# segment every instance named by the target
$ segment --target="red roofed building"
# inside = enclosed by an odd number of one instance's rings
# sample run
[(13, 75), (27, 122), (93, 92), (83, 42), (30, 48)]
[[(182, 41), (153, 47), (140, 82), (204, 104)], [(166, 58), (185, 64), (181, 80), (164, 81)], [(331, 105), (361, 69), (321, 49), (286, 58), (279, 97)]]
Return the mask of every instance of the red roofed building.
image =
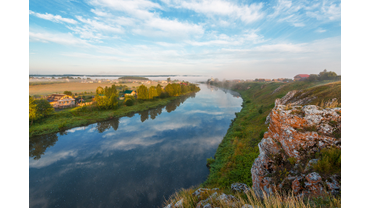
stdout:
[(295, 76), (294, 79), (296, 81), (307, 79), (309, 76), (308, 74), (299, 74)]

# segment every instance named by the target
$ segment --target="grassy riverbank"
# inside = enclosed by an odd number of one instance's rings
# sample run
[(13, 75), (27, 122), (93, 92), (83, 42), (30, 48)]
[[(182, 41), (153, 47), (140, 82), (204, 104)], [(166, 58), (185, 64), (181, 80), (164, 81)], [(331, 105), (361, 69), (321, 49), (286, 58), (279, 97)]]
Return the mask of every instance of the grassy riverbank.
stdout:
[(70, 109), (67, 109), (55, 112), (53, 114), (34, 123), (29, 127), (29, 137), (52, 133), (80, 126), (85, 126), (94, 123), (114, 118), (119, 117), (125, 116), (130, 114), (147, 110), (166, 105), (172, 101), (178, 99), (182, 96), (186, 96), (197, 92), (191, 92), (177, 97), (157, 98), (150, 100), (138, 101), (132, 106), (125, 106), (121, 101), (117, 109), (107, 110), (98, 110), (95, 106), (78, 107)]
[[(309, 95), (314, 95), (318, 98), (312, 100), (310, 104), (319, 104), (333, 98), (339, 98), (340, 103), (341, 81), (328, 81), (312, 82), (300, 81), (302, 82), (282, 83), (260, 83), (256, 82), (248, 83), (241, 83), (230, 87), (231, 89), (240, 93), (243, 100), (243, 105), (240, 112), (236, 113), (236, 117), (231, 124), (224, 138), (216, 151), (215, 158), (211, 158), (207, 161), (210, 166), (210, 173), (207, 179), (201, 186), (213, 188), (216, 187), (224, 189), (229, 189), (231, 184), (235, 182), (244, 183), (252, 187), (251, 172), (252, 164), (259, 154), (258, 144), (261, 140), (265, 131), (267, 131), (268, 126), (265, 122), (266, 118), (274, 106), (275, 99), (283, 97), (288, 92), (294, 90), (303, 90)], [(278, 91), (275, 90), (280, 87)]]
[[(231, 189), (231, 184), (237, 182), (246, 184), (252, 188), (251, 170), (254, 160), (258, 157), (259, 153), (258, 145), (268, 127), (265, 123), (266, 118), (275, 104), (275, 99), (284, 97), (289, 91), (296, 90), (302, 90), (297, 96), (304, 94), (306, 96), (314, 96), (309, 104), (321, 105), (323, 103), (334, 98), (338, 99), (337, 105), (341, 103), (341, 81), (321, 81), (313, 82), (299, 81), (301, 82), (283, 83), (265, 83), (257, 82), (241, 83), (230, 86), (225, 86), (221, 83), (216, 83), (215, 85), (233, 90), (239, 92), (244, 101), (240, 112), (236, 113), (236, 117), (232, 122), (224, 138), (216, 151), (215, 158), (210, 158), (206, 160), (210, 168), (210, 173), (206, 181), (198, 187), (194, 187), (180, 190), (167, 199), (163, 204), (163, 207), (170, 203), (174, 204), (183, 198), (183, 207), (190, 208), (196, 207), (200, 200), (210, 199), (215, 206), (222, 207), (244, 207), (245, 203), (257, 207), (340, 207), (341, 202), (341, 198), (330, 195), (308, 198), (298, 198), (291, 195), (286, 195), (278, 193), (264, 200), (255, 196), (253, 189), (246, 194), (244, 193), (236, 194)], [(200, 187), (205, 188), (216, 188), (219, 195), (223, 193), (233, 195), (240, 201), (221, 202), (210, 196), (216, 191), (208, 190), (198, 198), (192, 194)]]

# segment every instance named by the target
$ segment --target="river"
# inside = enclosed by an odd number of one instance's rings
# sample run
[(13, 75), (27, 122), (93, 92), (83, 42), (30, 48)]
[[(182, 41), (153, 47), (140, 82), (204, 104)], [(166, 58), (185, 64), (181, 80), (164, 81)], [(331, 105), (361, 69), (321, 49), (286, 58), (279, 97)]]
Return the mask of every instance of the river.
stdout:
[(77, 127), (63, 132), (30, 138), (29, 179), (29, 207), (161, 207), (163, 201), (177, 190), (198, 185), (205, 181), (209, 172), (206, 166), (206, 158), (213, 157), (219, 144), (222, 140), (236, 112), (240, 112), (242, 100), (237, 93), (201, 84), (199, 92), (173, 101), (166, 106), (103, 122), (99, 122), (85, 127)]

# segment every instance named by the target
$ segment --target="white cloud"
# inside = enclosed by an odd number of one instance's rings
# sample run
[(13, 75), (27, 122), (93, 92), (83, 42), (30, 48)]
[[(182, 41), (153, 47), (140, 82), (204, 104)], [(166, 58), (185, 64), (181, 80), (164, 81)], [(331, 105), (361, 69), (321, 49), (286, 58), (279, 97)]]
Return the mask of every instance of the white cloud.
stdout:
[(104, 23), (99, 22), (95, 20), (88, 19), (84, 19), (84, 18), (80, 16), (76, 16), (77, 19), (82, 22), (88, 25), (89, 27), (85, 29), (88, 29), (96, 31), (104, 31), (116, 33), (122, 33), (124, 32), (123, 28), (115, 26), (115, 27), (108, 25)]
[(29, 33), (29, 37), (30, 41), (41, 42), (47, 43), (48, 42), (52, 42), (64, 45), (70, 45), (87, 47), (91, 47), (93, 45), (91, 45), (84, 40), (75, 37), (70, 33), (59, 33), (39, 32), (34, 32), (30, 31)]
[[(136, 1), (129, 0), (125, 1), (111, 0), (93, 0), (89, 2), (94, 6), (101, 8), (106, 8), (110, 9), (114, 11), (118, 11), (125, 12), (125, 16), (120, 14), (115, 17), (105, 19), (106, 22), (113, 22), (118, 25), (133, 27), (130, 32), (140, 35), (144, 36), (157, 37), (170, 37), (174, 39), (179, 39), (188, 38), (191, 36), (199, 36), (203, 35), (204, 31), (203, 27), (200, 25), (187, 22), (181, 22), (177, 19), (173, 19), (163, 18), (159, 16), (160, 15), (153, 10), (158, 9), (163, 9), (159, 4), (144, 0), (134, 0)], [(96, 9), (94, 12), (98, 11)]]
[(318, 20), (331, 21), (340, 20), (341, 16), (341, 5), (339, 2), (338, 4), (332, 3), (326, 4), (326, 2), (324, 1), (321, 6), (320, 10), (314, 11), (308, 11), (306, 12), (307, 16), (315, 18)]
[(59, 15), (54, 15), (46, 13), (47, 14), (42, 14), (34, 12), (30, 10), (29, 13), (30, 14), (36, 16), (36, 17), (44, 19), (55, 22), (63, 22), (73, 24), (77, 24), (77, 21), (73, 19), (68, 18), (64, 18)]
[(253, 3), (249, 5), (238, 5), (227, 1), (221, 0), (205, 0), (201, 1), (192, 1), (188, 2), (182, 1), (175, 1), (174, 3), (179, 7), (188, 9), (194, 11), (198, 13), (202, 13), (209, 16), (217, 15), (226, 16), (233, 18), (238, 18), (246, 23), (250, 23), (256, 21), (260, 19), (264, 16), (263, 12), (261, 10), (264, 4), (260, 3)]
[(319, 28), (314, 32), (322, 33), (326, 32), (326, 30), (321, 28)]

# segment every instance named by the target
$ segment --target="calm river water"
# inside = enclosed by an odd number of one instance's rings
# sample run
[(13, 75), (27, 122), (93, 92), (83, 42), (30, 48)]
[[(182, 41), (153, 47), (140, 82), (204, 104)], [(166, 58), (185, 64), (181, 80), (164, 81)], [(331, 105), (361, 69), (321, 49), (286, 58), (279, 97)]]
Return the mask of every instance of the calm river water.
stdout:
[(237, 94), (222, 89), (212, 88), (206, 85), (200, 85), (201, 91), (193, 95), (178, 99), (164, 107), (155, 109), (108, 121), (92, 124), (86, 127), (78, 127), (59, 133), (30, 138), (29, 179), (29, 207), (160, 207), (165, 199), (179, 189), (198, 185), (206, 180), (209, 171), (206, 166), (206, 158), (213, 157), (231, 122), (235, 117), (235, 112), (240, 112), (242, 101)]

